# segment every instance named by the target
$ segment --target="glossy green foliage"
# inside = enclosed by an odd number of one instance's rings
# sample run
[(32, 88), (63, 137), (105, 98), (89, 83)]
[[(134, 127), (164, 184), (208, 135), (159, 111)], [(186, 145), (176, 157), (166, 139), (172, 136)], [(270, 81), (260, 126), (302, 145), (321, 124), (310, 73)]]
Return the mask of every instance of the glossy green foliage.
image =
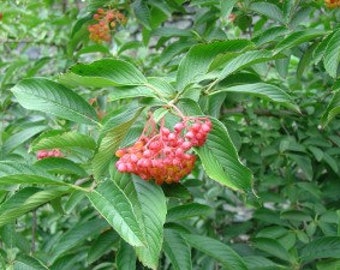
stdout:
[[(339, 208), (340, 146), (339, 128), (340, 98), (339, 64), (340, 60), (340, 9), (328, 9), (322, 1), (272, 0), (221, 1), (91, 0), (39, 1), (5, 0), (0, 3), (0, 134), (0, 269), (98, 270), (103, 269), (165, 269), (308, 270), (338, 270), (340, 263), (340, 212)], [(151, 112), (158, 127), (164, 123), (171, 131), (183, 115), (211, 119), (212, 129), (204, 146), (192, 150), (198, 156), (193, 171), (176, 184), (156, 185), (153, 180), (145, 181), (137, 176), (118, 172), (115, 164), (118, 159), (115, 153), (119, 148), (130, 146), (140, 137)], [(89, 26), (98, 23), (94, 16), (98, 8), (113, 9), (128, 18), (126, 24), (109, 25), (110, 40), (97, 43), (89, 38)]]

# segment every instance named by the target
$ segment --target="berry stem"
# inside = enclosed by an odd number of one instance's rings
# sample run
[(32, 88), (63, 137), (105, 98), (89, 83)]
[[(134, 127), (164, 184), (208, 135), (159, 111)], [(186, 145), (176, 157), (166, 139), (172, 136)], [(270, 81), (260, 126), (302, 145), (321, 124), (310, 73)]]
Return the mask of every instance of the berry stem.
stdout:
[(177, 115), (182, 119), (185, 120), (187, 118), (181, 111), (177, 106), (171, 103), (168, 103), (167, 106), (169, 108), (171, 108), (175, 110)]

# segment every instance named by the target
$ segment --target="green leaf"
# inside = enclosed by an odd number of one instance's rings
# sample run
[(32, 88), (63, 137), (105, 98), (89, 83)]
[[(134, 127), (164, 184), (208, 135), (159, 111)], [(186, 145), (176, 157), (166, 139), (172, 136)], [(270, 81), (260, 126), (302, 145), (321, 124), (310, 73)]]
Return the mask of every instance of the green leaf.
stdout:
[(142, 0), (136, 0), (131, 6), (137, 19), (146, 29), (151, 30), (150, 19), (150, 11), (146, 1)]
[(86, 258), (85, 256), (85, 252), (82, 252), (82, 249), (88, 248), (83, 246), (80, 248), (75, 248), (71, 251), (69, 252), (70, 254), (63, 256), (62, 256), (53, 263), (54, 264), (50, 266), (49, 270), (57, 270), (72, 269), (76, 269), (79, 264), (79, 262), (84, 262)]
[(292, 221), (304, 222), (308, 221), (308, 222), (312, 221), (312, 220), (311, 216), (303, 211), (299, 210), (285, 210), (287, 211), (283, 211), (280, 216), (282, 219), (286, 219)]
[(240, 162), (238, 155), (225, 126), (218, 120), (214, 118), (211, 118), (212, 125), (212, 129), (204, 146), (200, 147), (195, 150), (201, 159), (204, 170), (210, 178), (232, 189), (237, 190), (250, 191), (252, 183), (252, 175), (249, 169)]
[(107, 253), (112, 251), (113, 247), (116, 246), (117, 242), (119, 242), (119, 238), (120, 239), (118, 234), (112, 230), (108, 230), (99, 235), (91, 246), (91, 247), (88, 252), (88, 255), (87, 260), (89, 264), (91, 264), (107, 254)]
[(153, 183), (147, 182), (136, 177), (133, 181), (137, 194), (138, 200), (140, 203), (142, 214), (142, 219), (140, 222), (143, 226), (145, 231), (146, 243), (145, 247), (137, 247), (136, 252), (139, 259), (144, 265), (150, 268), (155, 270), (157, 269), (163, 243), (163, 226), (165, 222), (167, 209), (166, 206), (166, 199), (163, 192), (161, 188)]
[(301, 260), (304, 262), (309, 262), (317, 259), (326, 258), (340, 258), (340, 237), (336, 236), (325, 236), (313, 241), (306, 245), (305, 245), (301, 251)]
[(308, 29), (306, 30), (296, 31), (289, 35), (287, 37), (277, 44), (276, 48), (275, 46), (274, 54), (276, 54), (282, 51), (296, 46), (301, 44), (302, 43), (307, 42), (316, 38), (319, 37), (326, 35), (327, 33), (324, 31), (312, 29)]
[(217, 77), (218, 77), (218, 81), (220, 81), (231, 74), (241, 69), (254, 64), (268, 61), (273, 60), (273, 56), (272, 53), (273, 52), (256, 50), (257, 51), (250, 51), (237, 55), (225, 64), (224, 68), (219, 73)]
[(222, 42), (220, 41), (207, 44), (200, 44), (192, 47), (180, 63), (177, 74), (177, 88), (179, 91), (183, 91), (187, 85), (195, 81), (200, 76), (208, 72), (209, 66), (217, 55), (223, 53), (237, 51), (239, 51), (253, 44), (249, 41), (245, 40), (230, 40)]
[(340, 113), (340, 90), (337, 90), (334, 94), (327, 108), (322, 117), (322, 122), (323, 126), (326, 126), (334, 117)]
[(124, 241), (120, 241), (120, 245), (117, 254), (116, 259), (117, 269), (124, 270), (135, 270), (136, 268), (136, 261), (137, 259), (136, 254), (133, 248), (125, 242)]
[(276, 240), (268, 238), (260, 237), (254, 239), (255, 247), (271, 255), (281, 259), (285, 261), (292, 262), (294, 261), (294, 259), (290, 253)]
[(26, 77), (31, 77), (35, 76), (36, 73), (41, 69), (48, 63), (50, 62), (52, 58), (50, 57), (43, 57), (41, 58), (35, 62), (33, 66), (27, 71)]
[(294, 104), (291, 97), (284, 91), (280, 88), (274, 85), (263, 83), (257, 83), (253, 84), (238, 85), (225, 88), (222, 86), (217, 88), (219, 89), (209, 95), (214, 95), (223, 92), (245, 93), (245, 94), (257, 96), (285, 106), (299, 112), (298, 106)]
[(49, 268), (36, 258), (32, 257), (22, 254), (20, 254), (20, 255), (16, 257), (14, 262), (13, 269), (16, 270), (49, 270), (47, 269)]
[(21, 189), (5, 201), (0, 204), (0, 215), (9, 210), (14, 209), (19, 207), (31, 196), (37, 192), (41, 190), (40, 189), (33, 187), (27, 187), (22, 189)]
[(164, 232), (164, 239), (163, 248), (165, 253), (170, 260), (173, 268), (175, 270), (191, 270), (192, 268), (191, 257), (191, 252), (190, 248), (186, 242), (183, 238), (177, 231), (170, 229), (165, 229)]
[(26, 184), (31, 185), (36, 184), (45, 185), (68, 186), (73, 186), (69, 184), (61, 181), (53, 176), (47, 173), (43, 170), (34, 166), (22, 163), (14, 162), (0, 161), (0, 184), (5, 185)]
[(245, 256), (247, 257), (243, 257), (246, 264), (249, 270), (288, 270), (288, 268), (284, 266), (277, 264), (270, 260), (264, 257), (256, 256)]
[(336, 159), (329, 155), (328, 153), (324, 152), (323, 160), (330, 166), (335, 173), (338, 173), (339, 171), (338, 163)]
[(278, 6), (274, 4), (266, 2), (255, 2), (250, 5), (250, 9), (271, 19), (278, 22), (283, 23), (285, 22), (282, 12)]
[(154, 36), (158, 36), (171, 38), (174, 37), (189, 37), (193, 36), (192, 31), (191, 31), (188, 29), (181, 29), (174, 27), (160, 27), (156, 29), (152, 32), (153, 37)]
[(259, 231), (256, 235), (257, 238), (268, 238), (275, 239), (283, 237), (285, 235), (287, 235), (288, 231), (288, 230), (283, 227), (277, 226), (269, 226), (271, 227), (267, 227)]
[(181, 205), (173, 207), (168, 210), (167, 218), (167, 222), (176, 221), (180, 219), (183, 219), (198, 216), (206, 216), (212, 213), (214, 211), (213, 210), (210, 206), (197, 203), (191, 203), (189, 204)]
[(94, 219), (79, 224), (77, 223), (70, 229), (61, 236), (55, 244), (49, 258), (49, 264), (53, 264), (56, 260), (67, 252), (72, 250), (72, 249), (91, 237), (96, 237), (100, 232), (108, 227), (108, 224), (104, 220), (100, 219)]
[(340, 260), (338, 259), (336, 260), (327, 260), (321, 261), (316, 264), (317, 266), (317, 270), (332, 270), (336, 269), (336, 270), (340, 269)]
[(301, 79), (306, 68), (309, 66), (312, 59), (312, 56), (319, 43), (315, 42), (305, 51), (299, 62), (297, 69), (297, 78), (300, 79)]
[(327, 47), (330, 40), (334, 34), (335, 33), (331, 33), (331, 34), (325, 36), (318, 44), (314, 52), (313, 53), (313, 62), (316, 64), (320, 62), (323, 58), (325, 54), (325, 51)]
[[(114, 154), (118, 148), (120, 144), (128, 133), (129, 130), (140, 114), (143, 108), (130, 107), (132, 108), (127, 108), (123, 112), (109, 120), (103, 131), (105, 135), (101, 142), (97, 153), (94, 158), (92, 162), (92, 166), (94, 173), (95, 178), (97, 181), (102, 179), (107, 173), (110, 163), (115, 159)], [(113, 127), (111, 129), (111, 123), (113, 123)]]
[(247, 268), (243, 260), (233, 249), (217, 240), (204, 236), (189, 234), (183, 234), (184, 239), (189, 243), (189, 245), (213, 258), (222, 264), (225, 269), (232, 270), (236, 269), (241, 270), (246, 270)]
[(301, 168), (305, 175), (308, 180), (312, 180), (313, 178), (314, 173), (313, 172), (313, 167), (311, 161), (311, 159), (307, 156), (299, 155), (290, 153), (286, 155), (291, 158), (291, 159), (295, 161), (299, 168)]
[(327, 45), (324, 55), (324, 60), (323, 62), (326, 70), (329, 74), (331, 77), (336, 78), (338, 73), (338, 69), (340, 58), (340, 53), (339, 49), (340, 45), (340, 32), (338, 29), (332, 36)]
[(0, 216), (0, 226), (3, 226), (5, 224), (15, 221), (15, 219), (40, 206), (51, 201), (52, 200), (60, 197), (72, 191), (70, 188), (66, 188), (62, 187), (61, 188), (57, 188), (41, 191), (35, 193), (24, 201), (21, 205), (17, 205), (13, 208), (3, 212)]
[(110, 180), (107, 180), (100, 185), (94, 190), (87, 195), (93, 206), (107, 221), (122, 238), (132, 246), (143, 246), (145, 242), (145, 238), (144, 233), (139, 223), (132, 203), (130, 199), (130, 194), (121, 189), (117, 183)]
[(95, 150), (96, 146), (96, 143), (93, 138), (87, 135), (83, 134), (73, 131), (67, 132), (60, 134), (52, 134), (48, 133), (41, 136), (36, 140), (35, 140), (31, 146), (31, 151), (35, 151), (45, 149), (52, 149), (56, 148), (67, 149), (71, 149), (74, 147), (86, 149)]
[(50, 173), (65, 174), (74, 174), (83, 177), (87, 176), (87, 174), (85, 170), (76, 163), (70, 160), (63, 158), (55, 158), (51, 157), (49, 158), (45, 158), (38, 161), (34, 164), (34, 166), (40, 169), (42, 169)]
[(166, 197), (173, 198), (178, 198), (187, 200), (192, 198), (191, 194), (187, 188), (183, 185), (180, 183), (174, 183), (170, 184), (163, 184), (162, 186), (163, 192), (164, 192)]
[(84, 47), (77, 52), (76, 55), (78, 57), (82, 55), (82, 54), (95, 53), (101, 53), (105, 55), (110, 55), (110, 53), (109, 48), (104, 45), (96, 44), (94, 45), (92, 45)]
[(73, 85), (73, 86), (80, 85), (87, 87), (91, 86), (95, 87), (116, 86), (127, 86), (142, 85), (146, 83), (147, 81), (143, 74), (134, 66), (130, 63), (125, 61), (120, 60), (108, 59), (104, 59), (96, 61), (89, 64), (78, 64), (71, 67), (69, 72), (59, 78), (62, 83)]
[(192, 46), (197, 44), (191, 41), (180, 41), (182, 42), (177, 42), (173, 43), (166, 47), (162, 53), (161, 54), (159, 59), (157, 59), (157, 63), (162, 66), (165, 65), (171, 61), (182, 52), (189, 49)]
[(256, 44), (256, 45), (260, 46), (269, 42), (271, 42), (276, 41), (279, 37), (283, 36), (288, 33), (288, 31), (286, 27), (281, 26), (278, 26), (267, 29), (266, 29), (257, 34), (256, 35), (253, 39), (253, 40)]
[(46, 125), (42, 126), (38, 126), (28, 127), (21, 131), (16, 133), (10, 137), (4, 142), (2, 150), (7, 153), (10, 152), (37, 134), (43, 131), (48, 127)]
[(93, 124), (99, 124), (97, 121), (97, 115), (94, 109), (80, 96), (71, 90), (58, 83), (46, 79), (38, 78), (32, 79), (25, 79), (21, 81), (11, 89), (18, 101), (24, 108), (49, 113), (58, 117), (70, 120), (78, 123)]
[(291, 57), (290, 53), (287, 57), (280, 59), (276, 59), (275, 62), (275, 66), (278, 73), (282, 78), (286, 78), (289, 70), (290, 61)]
[(114, 101), (124, 99), (134, 98), (141, 97), (157, 97), (148, 87), (142, 86), (134, 86), (136, 87), (131, 87), (127, 88), (127, 87), (113, 90), (109, 93), (108, 97), (110, 101)]
[(234, 6), (237, 2), (237, 0), (228, 0), (230, 1), (221, 0), (220, 2), (221, 16), (224, 17), (228, 17), (232, 11)]
[(149, 89), (150, 89), (156, 94), (160, 97), (166, 97), (170, 98), (176, 95), (176, 91), (172, 84), (169, 83), (165, 78), (155, 77), (149, 77), (148, 80), (149, 84), (148, 85)]
[(72, 192), (65, 203), (63, 208), (66, 213), (66, 214), (70, 214), (75, 208), (85, 197), (85, 193), (81, 191), (77, 190), (76, 190)]
[(286, 23), (289, 23), (293, 17), (295, 12), (296, 12), (299, 2), (298, 2), (294, 0), (288, 0), (284, 2), (283, 3), (282, 10), (285, 16), (285, 19)]

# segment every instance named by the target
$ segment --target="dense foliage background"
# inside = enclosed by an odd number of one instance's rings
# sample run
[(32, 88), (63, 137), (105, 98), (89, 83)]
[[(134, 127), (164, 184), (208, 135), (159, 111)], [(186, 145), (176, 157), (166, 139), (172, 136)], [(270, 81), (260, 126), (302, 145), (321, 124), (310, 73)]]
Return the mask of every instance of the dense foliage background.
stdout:
[[(340, 122), (336, 115), (340, 112), (339, 75), (340, 45), (340, 9), (336, 8), (338, 1), (289, 0), (285, 1), (151, 0), (95, 0), (91, 1), (67, 0), (2, 0), (0, 4), (0, 104), (1, 108), (0, 171), (0, 269), (176, 269), (180, 270), (191, 269), (306, 269), (329, 270), (340, 269)], [(169, 129), (178, 120), (173, 110), (174, 103), (185, 115), (205, 115), (211, 119), (213, 128), (205, 145), (195, 150), (199, 158), (192, 173), (178, 184), (158, 186), (132, 175), (119, 173), (115, 167), (117, 149), (133, 144), (140, 134), (151, 109), (158, 122), (163, 116)], [(98, 8), (118, 12), (122, 18), (106, 29), (104, 41), (97, 35), (102, 26), (96, 28)], [(59, 149), (63, 156), (37, 159), (37, 152)]]

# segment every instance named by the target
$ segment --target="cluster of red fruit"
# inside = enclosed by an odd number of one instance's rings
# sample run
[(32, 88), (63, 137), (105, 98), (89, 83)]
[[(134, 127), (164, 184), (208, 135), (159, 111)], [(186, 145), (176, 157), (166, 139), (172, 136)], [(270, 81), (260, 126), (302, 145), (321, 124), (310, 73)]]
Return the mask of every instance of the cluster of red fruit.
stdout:
[(61, 149), (53, 149), (51, 150), (39, 150), (37, 153), (37, 159), (39, 160), (50, 157), (62, 157), (63, 155), (61, 151), (59, 150)]
[(110, 30), (114, 30), (117, 25), (117, 23), (120, 24), (125, 24), (126, 22), (126, 17), (121, 13), (117, 10), (113, 9), (114, 10), (105, 10), (101, 8), (100, 7), (95, 15), (94, 13), (93, 19), (97, 21), (98, 21), (98, 23), (88, 26), (88, 29), (90, 33), (90, 39), (96, 42), (106, 41), (110, 41), (111, 37)]
[(340, 7), (340, 0), (325, 0), (325, 3), (328, 8), (335, 8)]
[[(188, 151), (193, 147), (197, 147), (201, 146), (206, 142), (207, 136), (212, 127), (211, 121), (207, 118), (186, 117), (174, 126), (174, 130), (172, 131), (165, 127), (163, 122), (158, 130), (152, 116), (146, 125), (143, 133), (133, 146), (116, 151), (116, 155), (119, 159), (116, 164), (118, 171), (123, 172), (136, 174), (145, 180), (149, 180), (153, 179), (159, 186), (164, 183), (175, 183), (177, 182), (192, 171), (196, 158), (194, 154)], [(146, 131), (151, 128), (151, 132), (145, 135)]]

